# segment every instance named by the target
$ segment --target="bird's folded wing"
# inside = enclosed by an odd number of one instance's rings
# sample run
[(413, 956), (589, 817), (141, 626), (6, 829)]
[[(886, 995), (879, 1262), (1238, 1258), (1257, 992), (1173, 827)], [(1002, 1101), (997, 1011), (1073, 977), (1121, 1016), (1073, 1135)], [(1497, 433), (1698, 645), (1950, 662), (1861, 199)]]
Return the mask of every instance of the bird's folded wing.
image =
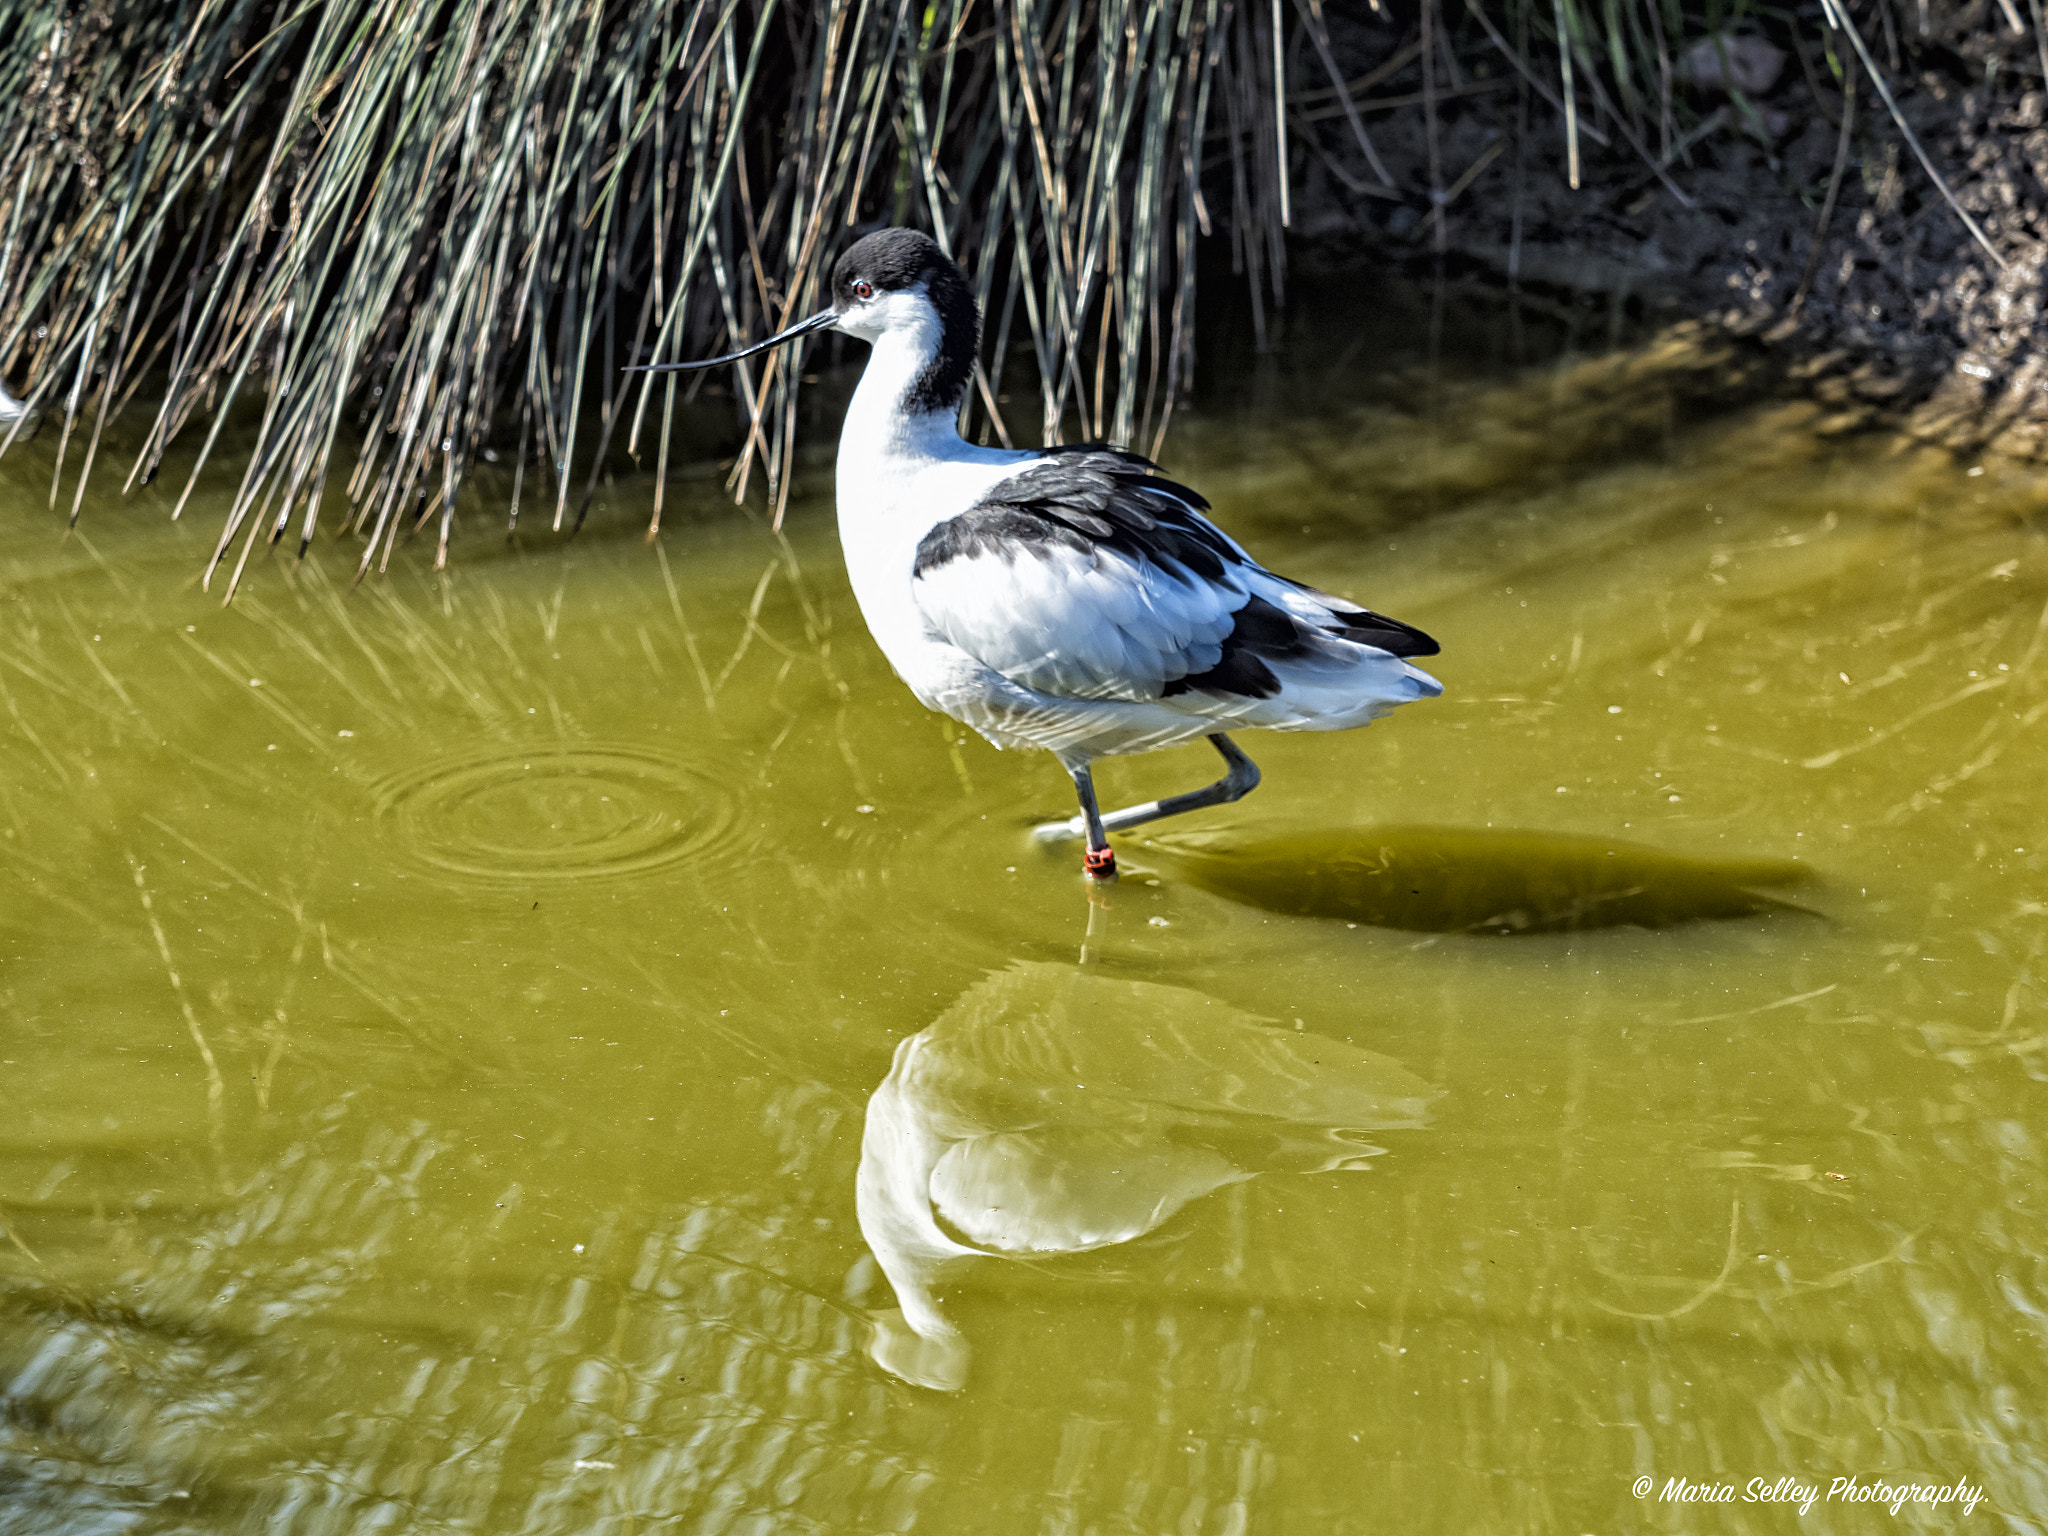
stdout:
[(979, 546), (923, 565), (913, 580), (914, 601), (935, 633), (1010, 680), (1043, 693), (1079, 699), (1156, 700), (1170, 683), (1217, 665), (1236, 610), (1248, 600), (1243, 587), (1189, 579), (1175, 568), (1099, 544), (1009, 510), (998, 530), (986, 514), (968, 513), (953, 523), (981, 522)]
[(1260, 573), (1239, 548), (1200, 514), (1206, 504), (1195, 492), (1157, 475), (1147, 460), (1112, 450), (1058, 450), (994, 487), (978, 505), (932, 529), (918, 547), (913, 576), (914, 601), (935, 633), (1014, 682), (1061, 698), (1151, 700), (1218, 664), (1235, 615), (1252, 596), (1246, 579)]
[(916, 551), (912, 585), (915, 603), (933, 633), (1012, 681), (1058, 698), (1153, 701), (1190, 692), (1265, 699), (1282, 691), (1281, 674), (1346, 672), (1367, 658), (1432, 654), (1436, 645), (1422, 632), (1267, 572), (1202, 515), (1208, 503), (1139, 456), (1103, 448), (1049, 449), (1046, 457), (995, 486), (977, 505), (930, 530)]

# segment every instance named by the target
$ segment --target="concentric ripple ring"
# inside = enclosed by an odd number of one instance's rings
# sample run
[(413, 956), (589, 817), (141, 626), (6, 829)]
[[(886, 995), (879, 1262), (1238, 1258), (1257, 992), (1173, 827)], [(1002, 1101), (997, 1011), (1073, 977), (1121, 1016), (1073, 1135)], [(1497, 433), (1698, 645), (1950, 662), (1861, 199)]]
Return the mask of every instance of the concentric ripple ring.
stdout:
[(696, 768), (639, 747), (585, 744), (576, 747), (484, 752), (434, 759), (385, 780), (375, 790), (377, 818), (392, 828), (412, 856), (437, 871), (472, 881), (500, 884), (562, 883), (639, 876), (689, 862), (714, 846), (732, 823), (731, 795)]

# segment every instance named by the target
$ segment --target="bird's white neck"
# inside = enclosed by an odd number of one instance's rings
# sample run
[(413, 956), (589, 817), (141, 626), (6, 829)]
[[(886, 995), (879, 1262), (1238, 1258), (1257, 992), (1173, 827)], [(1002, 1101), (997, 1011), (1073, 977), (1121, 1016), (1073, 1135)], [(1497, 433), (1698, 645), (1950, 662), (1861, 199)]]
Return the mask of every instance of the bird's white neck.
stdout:
[(957, 458), (965, 446), (957, 431), (957, 406), (914, 411), (907, 402), (915, 386), (938, 352), (936, 316), (932, 325), (894, 328), (878, 336), (846, 415), (839, 447), (839, 473), (843, 486), (852, 478), (898, 475), (919, 465)]
[(850, 580), (870, 631), (900, 675), (925, 699), (932, 681), (926, 674), (935, 657), (910, 591), (916, 548), (932, 527), (969, 509), (993, 486), (1036, 455), (969, 444), (958, 435), (956, 409), (912, 410), (908, 400), (940, 346), (935, 316), (930, 326), (896, 325), (872, 338), (873, 350), (844, 420), (837, 459), (836, 489), (839, 529)]

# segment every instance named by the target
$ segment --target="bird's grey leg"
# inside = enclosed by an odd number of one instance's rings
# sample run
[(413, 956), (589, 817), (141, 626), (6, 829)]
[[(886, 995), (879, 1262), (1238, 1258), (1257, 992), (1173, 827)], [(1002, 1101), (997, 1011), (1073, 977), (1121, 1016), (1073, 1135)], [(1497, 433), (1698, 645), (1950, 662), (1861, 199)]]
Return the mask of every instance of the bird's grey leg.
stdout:
[(1087, 847), (1084, 856), (1084, 871), (1093, 880), (1113, 880), (1117, 874), (1114, 854), (1108, 843), (1106, 829), (1098, 807), (1090, 770), (1085, 763), (1067, 765), (1075, 785), (1082, 813), (1080, 818), (1087, 840)]
[(1092, 847), (1100, 835), (1094, 825), (1099, 821), (1100, 832), (1118, 831), (1193, 810), (1236, 801), (1251, 792), (1262, 781), (1259, 769), (1226, 735), (1219, 733), (1206, 737), (1228, 764), (1225, 777), (1205, 788), (1100, 815), (1093, 810), (1092, 784), (1083, 794), (1084, 817), (1038, 827), (1035, 834), (1044, 840), (1089, 835)]

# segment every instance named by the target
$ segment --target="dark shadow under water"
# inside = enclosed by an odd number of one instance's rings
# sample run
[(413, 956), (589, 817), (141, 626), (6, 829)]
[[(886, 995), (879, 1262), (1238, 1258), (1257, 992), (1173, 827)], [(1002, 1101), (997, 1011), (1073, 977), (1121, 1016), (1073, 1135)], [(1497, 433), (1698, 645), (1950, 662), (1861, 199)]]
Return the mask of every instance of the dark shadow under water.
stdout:
[(1397, 825), (1240, 837), (1228, 831), (1166, 833), (1142, 844), (1175, 875), (1218, 895), (1279, 914), (1334, 918), (1412, 932), (1511, 936), (1566, 933), (1625, 926), (1654, 928), (1804, 909), (1757, 890), (1810, 880), (1806, 867), (1783, 859), (1700, 859), (1621, 840), (1536, 830)]

